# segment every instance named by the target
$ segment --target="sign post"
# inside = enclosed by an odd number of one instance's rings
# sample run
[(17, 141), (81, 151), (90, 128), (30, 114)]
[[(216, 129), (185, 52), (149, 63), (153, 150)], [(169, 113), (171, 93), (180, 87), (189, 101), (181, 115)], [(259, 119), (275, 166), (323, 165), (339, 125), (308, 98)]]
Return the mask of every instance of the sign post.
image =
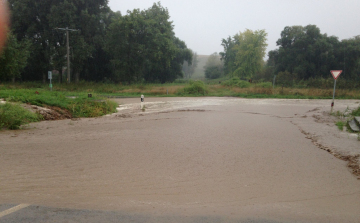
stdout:
[(52, 71), (48, 71), (48, 78), (50, 81), (50, 82), (49, 86), (51, 91), (52, 91)]
[(333, 111), (334, 103), (335, 93), (336, 85), (336, 81), (338, 77), (339, 77), (342, 72), (342, 70), (332, 70), (330, 71), (335, 81), (334, 80), (334, 85), (333, 98), (331, 106), (331, 112)]
[(144, 109), (144, 95), (141, 95), (141, 109)]

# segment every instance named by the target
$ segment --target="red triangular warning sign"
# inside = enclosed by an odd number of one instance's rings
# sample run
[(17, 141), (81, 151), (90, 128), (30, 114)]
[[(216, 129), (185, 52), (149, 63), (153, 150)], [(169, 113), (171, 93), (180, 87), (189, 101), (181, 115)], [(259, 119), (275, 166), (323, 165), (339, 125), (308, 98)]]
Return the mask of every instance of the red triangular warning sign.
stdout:
[(335, 80), (339, 77), (342, 72), (342, 70), (331, 70), (331, 73)]

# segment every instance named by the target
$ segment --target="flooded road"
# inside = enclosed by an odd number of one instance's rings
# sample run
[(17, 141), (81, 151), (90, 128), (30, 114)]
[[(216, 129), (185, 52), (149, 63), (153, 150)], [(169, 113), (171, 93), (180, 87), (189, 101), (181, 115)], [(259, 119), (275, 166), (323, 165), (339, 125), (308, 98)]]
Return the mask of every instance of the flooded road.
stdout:
[[(333, 117), (325, 115), (330, 109), (330, 100), (296, 100), (217, 98), (145, 98), (145, 111), (140, 110), (140, 99), (116, 99), (120, 104), (118, 113), (100, 118), (44, 122), (32, 124), (25, 131), (0, 131), (0, 204), (15, 204), (22, 203), (54, 207), (114, 211), (153, 216), (212, 216), (224, 222), (241, 219), (256, 218), (283, 222), (360, 222), (360, 182), (343, 161), (323, 149), (325, 148), (352, 155), (360, 153), (360, 144), (355, 135), (340, 131), (334, 126)], [(359, 100), (335, 101), (336, 110), (359, 107)]]

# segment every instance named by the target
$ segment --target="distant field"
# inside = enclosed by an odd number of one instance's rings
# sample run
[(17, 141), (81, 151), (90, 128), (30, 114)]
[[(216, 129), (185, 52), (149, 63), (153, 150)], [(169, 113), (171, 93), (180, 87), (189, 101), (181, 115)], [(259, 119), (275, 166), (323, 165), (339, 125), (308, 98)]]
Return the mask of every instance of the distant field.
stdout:
[(195, 69), (195, 73), (193, 74), (192, 79), (203, 79), (205, 78), (204, 67), (210, 55), (198, 55), (198, 58), (199, 62), (197, 68)]

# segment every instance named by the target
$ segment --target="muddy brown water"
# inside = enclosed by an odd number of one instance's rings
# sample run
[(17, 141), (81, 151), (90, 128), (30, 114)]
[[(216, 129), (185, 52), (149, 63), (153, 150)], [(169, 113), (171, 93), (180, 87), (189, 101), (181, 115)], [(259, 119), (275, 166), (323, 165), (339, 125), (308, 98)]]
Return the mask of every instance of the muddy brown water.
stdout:
[[(121, 104), (118, 113), (100, 118), (73, 120), (49, 121), (31, 124), (23, 131), (0, 131), (0, 204), (10, 204), (24, 203), (54, 207), (100, 210), (115, 210), (159, 216), (169, 215), (184, 216), (216, 216), (234, 219), (247, 218), (258, 218), (282, 221), (351, 222), (360, 222), (360, 181), (351, 172), (346, 163), (318, 146), (315, 142), (340, 153), (354, 155), (360, 153), (360, 143), (354, 134), (338, 131), (331, 116), (326, 115), (331, 102), (327, 100), (286, 100), (264, 99), (208, 98), (145, 98), (145, 111), (140, 111), (140, 99), (116, 99)], [(358, 100), (335, 101), (335, 109), (355, 108), (360, 105)], [(304, 132), (312, 136), (312, 141)]]

